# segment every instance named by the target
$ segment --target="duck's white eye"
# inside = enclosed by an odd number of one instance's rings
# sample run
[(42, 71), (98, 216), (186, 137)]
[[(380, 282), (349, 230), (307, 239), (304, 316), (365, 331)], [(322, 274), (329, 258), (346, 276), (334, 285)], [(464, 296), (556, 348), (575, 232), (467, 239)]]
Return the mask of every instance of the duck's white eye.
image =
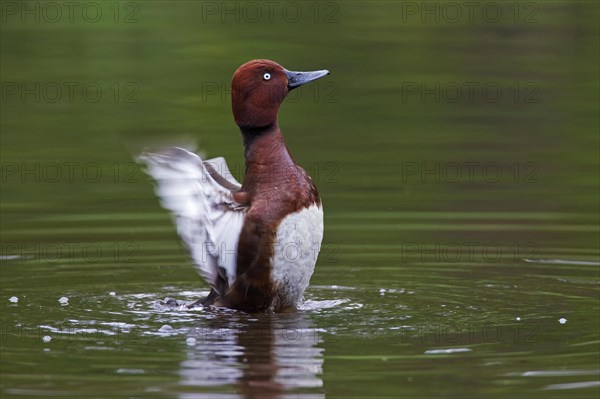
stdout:
[(264, 73), (263, 77), (265, 81), (266, 80), (270, 80), (271, 76), (270, 73)]

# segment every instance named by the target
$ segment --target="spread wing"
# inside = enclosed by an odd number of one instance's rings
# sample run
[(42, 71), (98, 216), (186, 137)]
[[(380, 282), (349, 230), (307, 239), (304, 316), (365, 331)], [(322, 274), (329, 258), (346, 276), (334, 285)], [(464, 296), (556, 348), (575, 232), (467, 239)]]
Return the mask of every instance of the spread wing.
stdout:
[(219, 158), (203, 161), (198, 155), (181, 148), (175, 147), (159, 153), (144, 153), (137, 160), (146, 165), (147, 172), (157, 183), (155, 191), (161, 201), (162, 206), (172, 212), (179, 236), (185, 244), (200, 275), (220, 294), (224, 294), (226, 289), (233, 283), (236, 273), (237, 246), (247, 209), (234, 200), (233, 193), (240, 189), (240, 185), (231, 174), (224, 158)]

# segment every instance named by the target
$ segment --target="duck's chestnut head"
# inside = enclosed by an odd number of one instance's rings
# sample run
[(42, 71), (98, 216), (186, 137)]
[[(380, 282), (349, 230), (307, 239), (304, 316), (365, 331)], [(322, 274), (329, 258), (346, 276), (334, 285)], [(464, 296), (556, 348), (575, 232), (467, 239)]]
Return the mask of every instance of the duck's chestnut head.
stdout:
[(239, 67), (234, 74), (232, 80), (232, 106), (235, 122), (243, 129), (258, 129), (268, 127), (277, 123), (277, 114), (280, 106), (289, 91), (295, 88), (329, 74), (328, 70), (322, 70), (310, 72), (296, 72), (287, 70), (277, 63), (269, 60), (252, 60)]

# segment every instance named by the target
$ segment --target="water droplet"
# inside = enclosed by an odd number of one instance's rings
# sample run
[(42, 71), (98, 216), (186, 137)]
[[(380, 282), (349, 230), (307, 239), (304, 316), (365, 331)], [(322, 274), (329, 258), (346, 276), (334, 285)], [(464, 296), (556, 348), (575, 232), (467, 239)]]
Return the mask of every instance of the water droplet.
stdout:
[(61, 305), (67, 305), (69, 300), (67, 297), (62, 297), (58, 300)]
[(522, 319), (520, 317), (516, 317), (516, 321), (520, 321)]
[(560, 324), (565, 324), (567, 321), (567, 319), (565, 318), (560, 318), (559, 321)]
[(49, 336), (47, 335), (42, 338), (43, 342), (48, 343), (53, 339)]
[(10, 298), (9, 297), (9, 301), (12, 303), (18, 303), (19, 299), (18, 297), (14, 296)]
[(160, 326), (159, 332), (169, 332), (173, 331), (173, 327), (170, 327), (172, 326), (166, 324), (161, 327)]
[(112, 291), (108, 293), (110, 294), (108, 295), (112, 296), (116, 296), (116, 293)]
[(190, 346), (192, 346), (196, 344), (196, 339), (192, 337), (186, 339), (186, 344)]

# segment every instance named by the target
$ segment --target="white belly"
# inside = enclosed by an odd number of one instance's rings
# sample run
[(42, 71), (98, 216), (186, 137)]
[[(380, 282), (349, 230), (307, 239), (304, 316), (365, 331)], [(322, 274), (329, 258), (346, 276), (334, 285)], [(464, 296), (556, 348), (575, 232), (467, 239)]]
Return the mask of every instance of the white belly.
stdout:
[(314, 269), (320, 249), (323, 236), (323, 212), (321, 206), (314, 205), (287, 216), (283, 219), (276, 233), (274, 253), (271, 264), (272, 268), (271, 276), (277, 290), (277, 294), (280, 306), (285, 307), (296, 306), (301, 300), (304, 292), (308, 285)]

